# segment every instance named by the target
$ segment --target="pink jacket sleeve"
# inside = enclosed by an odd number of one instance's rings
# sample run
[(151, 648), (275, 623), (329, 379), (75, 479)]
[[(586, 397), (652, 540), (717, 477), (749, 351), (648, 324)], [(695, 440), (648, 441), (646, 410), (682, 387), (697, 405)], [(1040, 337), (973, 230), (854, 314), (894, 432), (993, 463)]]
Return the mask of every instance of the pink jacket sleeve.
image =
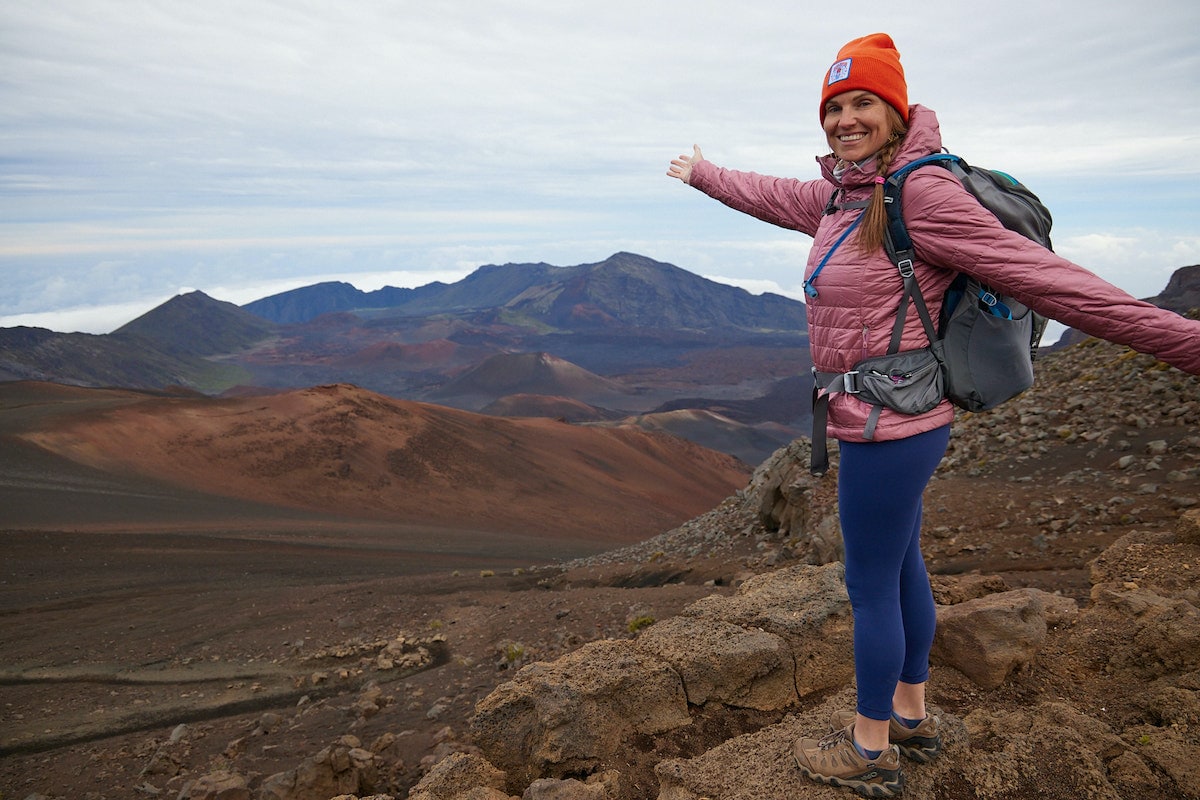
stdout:
[(799, 231), (814, 236), (823, 211), (834, 188), (824, 179), (804, 181), (794, 179), (765, 176), (752, 172), (745, 172), (721, 168), (703, 159), (693, 164), (690, 182), (691, 186), (732, 208), (780, 227)]
[(922, 168), (907, 179), (904, 192), (904, 215), (918, 258), (929, 263), (956, 269), (986, 282), (1046, 316), (1088, 334), (1131, 347), (1193, 374), (1200, 374), (1200, 322), (1136, 299), (1089, 271), (1004, 228), (946, 170)]

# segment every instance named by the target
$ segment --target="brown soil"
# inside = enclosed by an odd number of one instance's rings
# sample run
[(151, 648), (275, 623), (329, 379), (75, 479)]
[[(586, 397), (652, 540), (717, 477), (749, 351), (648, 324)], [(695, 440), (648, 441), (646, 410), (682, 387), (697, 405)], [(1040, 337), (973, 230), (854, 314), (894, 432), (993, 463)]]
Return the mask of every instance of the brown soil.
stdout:
[[(176, 795), (187, 779), (228, 766), (256, 780), (289, 769), (347, 732), (368, 743), (387, 733), (397, 736), (389, 790), (401, 798), (437, 757), (466, 741), (472, 707), (526, 661), (552, 659), (590, 640), (629, 636), (632, 619), (668, 617), (702, 596), (727, 591), (748, 574), (782, 566), (795, 556), (788, 543), (761, 529), (728, 530), (718, 543), (653, 554), (635, 547), (620, 558), (595, 558), (564, 568), (554, 562), (598, 551), (573, 539), (486, 537), (437, 525), (403, 530), (394, 524), (298, 511), (165, 488), (149, 480), (64, 465), (30, 449), (20, 463), (61, 477), (21, 519), (44, 522), (5, 531), (0, 593), (0, 797), (88, 800)], [(1122, 452), (1143, 455), (1150, 441), (1195, 438), (1194, 427), (1129, 424), (1103, 443), (1058, 432), (1041, 452), (1008, 450), (940, 474), (926, 500), (926, 551), (932, 573), (1000, 575), (1010, 587), (1038, 587), (1088, 602), (1088, 562), (1127, 532), (1171, 530), (1180, 512), (1200, 494), (1195, 468), (1200, 449), (1173, 446), (1152, 466), (1117, 467)], [(1097, 630), (1078, 651), (1062, 652), (1051, 638), (1039, 664), (988, 693), (951, 674), (931, 685), (933, 703), (961, 717), (978, 705), (1002, 707), (1061, 697), (1116, 723), (1136, 713), (1101, 669), (1110, 642)], [(366, 655), (401, 636), (431, 646), (433, 662), (415, 671), (377, 669)], [(78, 520), (69, 499), (80, 491), (107, 492), (112, 518)], [(1139, 577), (1150, 582), (1200, 572), (1194, 547)], [(354, 707), (367, 681), (377, 682), (388, 702), (368, 717)], [(694, 753), (713, 747), (732, 731), (698, 725)], [(190, 515), (170, 518), (155, 513), (154, 499), (172, 493)], [(1004, 800), (1061, 796), (1044, 786)], [(185, 739), (171, 744), (180, 724), (188, 725)]]

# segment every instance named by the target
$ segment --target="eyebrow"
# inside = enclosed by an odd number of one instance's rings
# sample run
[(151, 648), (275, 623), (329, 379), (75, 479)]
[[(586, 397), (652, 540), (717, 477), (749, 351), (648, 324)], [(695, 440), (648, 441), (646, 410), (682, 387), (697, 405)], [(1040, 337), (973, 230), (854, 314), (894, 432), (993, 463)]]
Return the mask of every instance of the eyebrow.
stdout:
[[(827, 102), (825, 107), (827, 108), (841, 104), (845, 102), (853, 102), (861, 99), (865, 96), (875, 98), (879, 96), (868, 90), (850, 90), (848, 99), (842, 101), (832, 98)], [(836, 96), (841, 98), (841, 95)]]

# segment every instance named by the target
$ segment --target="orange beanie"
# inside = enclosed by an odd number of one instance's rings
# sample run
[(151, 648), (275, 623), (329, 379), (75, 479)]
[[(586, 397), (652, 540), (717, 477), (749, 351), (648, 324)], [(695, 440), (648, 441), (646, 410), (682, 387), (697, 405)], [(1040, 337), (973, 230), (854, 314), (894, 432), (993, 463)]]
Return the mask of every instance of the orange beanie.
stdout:
[(907, 123), (909, 116), (909, 108), (906, 83), (903, 68), (900, 63), (900, 56), (890, 36), (883, 33), (876, 33), (853, 40), (842, 47), (837, 56), (837, 60), (826, 73), (821, 96), (820, 119), (824, 120), (826, 103), (830, 98), (848, 91), (865, 90), (877, 95), (897, 110)]

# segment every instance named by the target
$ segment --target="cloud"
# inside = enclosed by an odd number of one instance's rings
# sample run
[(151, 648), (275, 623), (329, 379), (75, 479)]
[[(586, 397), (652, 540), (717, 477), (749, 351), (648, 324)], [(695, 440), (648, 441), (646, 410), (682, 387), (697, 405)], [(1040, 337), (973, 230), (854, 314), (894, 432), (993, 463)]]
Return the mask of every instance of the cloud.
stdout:
[(128, 302), (95, 306), (65, 307), (48, 312), (17, 314), (0, 317), (0, 327), (15, 327), (22, 326), (48, 329), (66, 333), (79, 333), (102, 334), (108, 333), (170, 299), (169, 295), (149, 300), (136, 300)]
[[(980, 163), (1006, 169), (1051, 196), (1068, 238), (1114, 233), (1138, 239), (1142, 261), (1169, 272), (1189, 249), (1200, 195), (1200, 108), (1192, 101), (1200, 71), (1200, 11), (1192, 4), (1155, 0), (1135, 5), (1023, 0), (983, 7), (944, 0), (923, 5), (838, 9), (814, 2), (616, 1), (586, 6), (543, 0), (433, 3), (375, 0), (260, 2), (157, 0), (12, 0), (0, 12), (0, 318), (169, 296), (180, 285), (235, 287), (337, 274), (457, 268), (509, 260), (583, 264), (626, 249), (727, 279), (794, 287), (808, 250), (807, 238), (745, 219), (664, 177), (666, 162), (698, 141), (718, 164), (770, 173), (815, 177), (813, 157), (826, 149), (816, 118), (818, 80), (843, 40), (874, 30), (889, 30), (900, 45), (913, 99), (937, 109), (948, 147)], [(1104, 264), (1112, 251), (1075, 250)], [(120, 281), (104, 264), (121, 263)]]
[(1141, 229), (1130, 229), (1116, 233), (1089, 233), (1056, 237), (1055, 250), (1065, 257), (1086, 267), (1139, 298), (1155, 296), (1165, 288), (1173, 272), (1180, 267), (1200, 263), (1200, 235), (1163, 237), (1159, 231)]
[[(475, 266), (453, 269), (411, 271), (395, 270), (376, 272), (333, 273), (296, 278), (237, 283), (229, 286), (215, 285), (200, 289), (209, 297), (243, 306), (255, 300), (316, 283), (338, 281), (349, 283), (362, 291), (372, 291), (385, 286), (402, 287), (417, 287), (437, 281), (453, 283), (467, 276)], [(0, 316), (0, 327), (30, 326), (60, 331), (99, 334), (109, 333), (178, 295), (195, 291), (196, 287), (184, 286), (166, 295), (143, 297), (122, 302), (59, 308), (52, 311)]]

